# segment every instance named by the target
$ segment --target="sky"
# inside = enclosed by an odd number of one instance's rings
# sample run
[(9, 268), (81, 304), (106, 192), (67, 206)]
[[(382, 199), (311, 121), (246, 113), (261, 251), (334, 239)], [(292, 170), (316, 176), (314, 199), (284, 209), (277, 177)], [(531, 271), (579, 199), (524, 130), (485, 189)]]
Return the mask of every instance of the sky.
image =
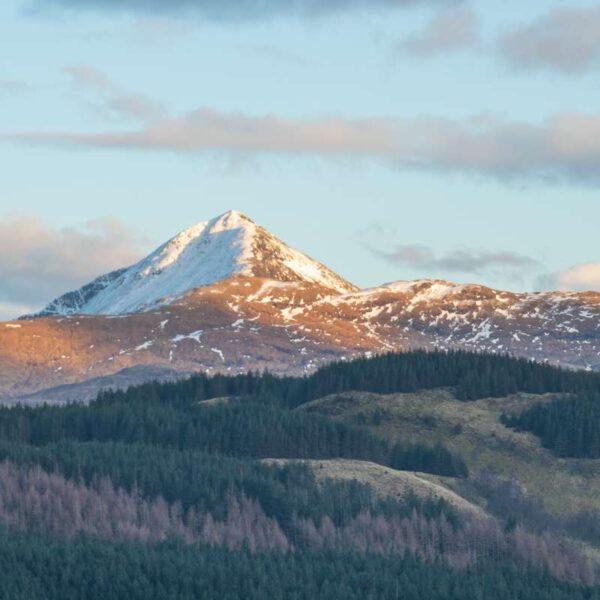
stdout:
[(0, 10), (0, 319), (9, 319), (37, 308), (100, 274), (130, 264), (184, 228), (234, 208), (363, 288), (401, 279), (440, 278), (519, 291), (553, 290), (600, 290), (600, 249), (597, 236), (600, 208), (600, 2), (547, 0), (485, 0), (222, 0), (2, 0)]

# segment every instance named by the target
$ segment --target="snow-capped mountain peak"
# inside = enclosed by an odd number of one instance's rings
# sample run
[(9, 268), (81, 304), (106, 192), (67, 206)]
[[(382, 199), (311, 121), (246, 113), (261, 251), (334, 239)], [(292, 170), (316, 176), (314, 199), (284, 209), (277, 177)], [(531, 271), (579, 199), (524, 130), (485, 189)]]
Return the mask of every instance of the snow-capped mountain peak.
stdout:
[(51, 302), (38, 316), (80, 314), (115, 315), (146, 311), (172, 302), (192, 290), (240, 275), (262, 277), (279, 281), (301, 281), (319, 284), (335, 293), (355, 292), (355, 287), (318, 262), (291, 248), (242, 213), (231, 210), (209, 221), (201, 222), (181, 232), (136, 264), (101, 276), (79, 289), (68, 293)]
[(248, 262), (251, 256), (252, 240), (257, 226), (247, 217), (236, 211), (230, 211), (209, 221), (203, 221), (185, 230), (178, 234), (139, 263), (140, 267), (138, 274), (140, 278), (158, 276), (175, 265), (179, 276), (189, 276), (190, 280), (180, 282), (187, 287), (189, 283), (193, 288), (241, 273), (248, 274)]

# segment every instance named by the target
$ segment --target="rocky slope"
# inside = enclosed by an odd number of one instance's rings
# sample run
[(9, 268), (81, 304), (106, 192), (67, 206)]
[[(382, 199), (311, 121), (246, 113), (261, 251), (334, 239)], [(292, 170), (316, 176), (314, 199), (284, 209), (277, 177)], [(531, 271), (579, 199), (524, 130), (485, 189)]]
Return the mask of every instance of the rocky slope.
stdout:
[(156, 376), (157, 368), (171, 377), (200, 370), (234, 372), (265, 368), (277, 373), (304, 373), (327, 361), (364, 354), (416, 348), (460, 348), (511, 353), (570, 367), (600, 369), (600, 293), (560, 293), (514, 294), (475, 285), (460, 285), (434, 280), (401, 282), (361, 291), (312, 259), (292, 249), (239, 213), (229, 213), (182, 233), (136, 265), (104, 277), (51, 303), (38, 317), (0, 324), (0, 397), (6, 401), (34, 394), (37, 402), (44, 399), (43, 390), (49, 390), (47, 399), (90, 397), (101, 387), (125, 385), (131, 379), (118, 372), (135, 368), (135, 382)]

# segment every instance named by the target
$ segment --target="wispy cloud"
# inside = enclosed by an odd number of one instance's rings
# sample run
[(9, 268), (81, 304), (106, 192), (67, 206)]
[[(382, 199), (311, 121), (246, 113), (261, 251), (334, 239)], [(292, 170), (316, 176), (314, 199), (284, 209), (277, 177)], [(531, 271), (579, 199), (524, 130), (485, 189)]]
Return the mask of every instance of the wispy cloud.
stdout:
[(589, 262), (575, 265), (561, 272), (545, 275), (540, 278), (538, 284), (541, 289), (573, 291), (600, 291), (600, 262)]
[(599, 64), (600, 60), (600, 6), (575, 9), (558, 9), (550, 12), (529, 23), (509, 32), (501, 37), (498, 46), (501, 56), (515, 68), (524, 69), (549, 69), (565, 73), (575, 73)]
[(344, 118), (287, 118), (270, 115), (262, 117), (200, 109), (182, 116), (149, 121), (137, 130), (88, 133), (60, 131), (23, 131), (0, 133), (0, 141), (77, 148), (90, 148), (187, 153), (225, 153), (233, 157), (271, 154), (366, 158), (381, 160), (397, 168), (414, 168), (483, 174), (501, 179), (542, 179), (592, 185), (600, 185), (600, 113), (564, 113), (538, 123), (478, 117), (461, 120), (435, 117), (350, 119)]
[(420, 4), (439, 5), (450, 3), (456, 0), (217, 0), (61, 0), (32, 0), (32, 5), (39, 10), (52, 6), (74, 10), (83, 10), (90, 9), (117, 12), (134, 12), (158, 15), (177, 14), (197, 17), (208, 20), (233, 22), (237, 21), (258, 20), (276, 16), (316, 17), (364, 8), (396, 8)]
[(88, 221), (79, 227), (65, 228), (54, 228), (35, 217), (27, 216), (0, 219), (0, 318), (13, 318), (24, 312), (39, 308), (58, 295), (83, 284), (103, 273), (132, 264), (141, 257), (147, 245), (145, 238), (139, 233), (130, 229), (117, 219), (111, 218)]
[(445, 271), (469, 273), (479, 273), (487, 269), (499, 267), (504, 268), (531, 268), (539, 265), (538, 261), (530, 257), (521, 254), (508, 251), (501, 251), (495, 252), (471, 250), (453, 250), (437, 256), (432, 249), (426, 246), (416, 245), (400, 245), (389, 250), (373, 249), (374, 253), (393, 264), (418, 269), (430, 269), (438, 271)]
[(64, 71), (72, 77), (73, 81), (80, 85), (104, 92), (111, 92), (115, 87), (106, 74), (92, 67), (84, 65), (72, 65), (64, 68)]
[(472, 249), (455, 249), (442, 253), (437, 253), (431, 248), (425, 245), (409, 244), (393, 244), (384, 246), (369, 240), (374, 232), (364, 232), (361, 238), (361, 243), (375, 256), (394, 266), (409, 269), (416, 272), (421, 276), (430, 276), (435, 275), (452, 276), (456, 274), (462, 274), (494, 276), (517, 281), (523, 281), (525, 275), (540, 267), (539, 261), (529, 256), (506, 250), (495, 251)]
[(165, 108), (159, 103), (141, 94), (131, 93), (122, 89), (117, 85), (102, 71), (86, 65), (68, 65), (64, 70), (69, 76), (76, 89), (79, 98), (84, 101), (95, 112), (105, 118), (114, 119), (132, 119), (140, 121), (145, 121), (159, 118), (165, 115)]
[(470, 47), (476, 44), (479, 38), (479, 18), (469, 6), (459, 5), (440, 12), (428, 23), (422, 31), (401, 42), (399, 49), (410, 54), (420, 56), (432, 56)]

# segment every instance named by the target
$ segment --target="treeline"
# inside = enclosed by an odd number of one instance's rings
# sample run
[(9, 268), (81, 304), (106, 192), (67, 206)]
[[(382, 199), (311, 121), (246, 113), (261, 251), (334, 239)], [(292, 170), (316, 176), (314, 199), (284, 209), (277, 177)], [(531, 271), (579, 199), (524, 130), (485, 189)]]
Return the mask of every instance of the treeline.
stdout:
[(444, 387), (454, 388), (458, 399), (471, 400), (488, 397), (501, 397), (518, 391), (531, 393), (562, 392), (600, 392), (600, 374), (580, 371), (571, 371), (506, 355), (486, 354), (458, 351), (439, 352), (414, 351), (400, 354), (392, 353), (379, 356), (332, 363), (305, 377), (276, 377), (268, 373), (251, 373), (235, 376), (198, 374), (184, 381), (143, 385), (133, 389), (106, 393), (105, 398), (141, 398), (154, 397), (170, 401), (192, 399), (198, 401), (226, 396), (251, 396), (257, 398), (269, 398), (285, 406), (293, 407), (330, 394), (348, 391), (365, 391), (382, 394), (407, 392)]
[(15, 442), (40, 446), (67, 440), (86, 442), (90, 441), (136, 443), (248, 458), (283, 458), (308, 459), (347, 458), (372, 461), (380, 464), (450, 476), (467, 476), (467, 468), (463, 460), (441, 446), (407, 445), (400, 443), (393, 446), (365, 428), (329, 419), (324, 416), (286, 409), (274, 405), (246, 400), (204, 405), (177, 395), (161, 397), (153, 386), (144, 386), (144, 394), (137, 389), (121, 394), (109, 394), (87, 405), (0, 408), (0, 441)]
[(541, 442), (544, 447), (552, 450), (557, 456), (573, 458), (600, 458), (600, 394), (581, 394), (576, 396), (559, 398), (548, 403), (538, 404), (518, 415), (503, 415), (503, 424), (518, 430), (531, 432), (540, 438)]
[(12, 600), (94, 600), (101, 597), (116, 600), (238, 600), (320, 600), (383, 600), (399, 598), (408, 600), (599, 600), (599, 589), (559, 581), (543, 571), (519, 567), (511, 563), (482, 562), (474, 569), (457, 571), (438, 562), (427, 562), (411, 557), (386, 556), (345, 551), (308, 551), (291, 556), (278, 552), (256, 553), (185, 544), (171, 539), (158, 545), (144, 546), (132, 543), (109, 543), (99, 539), (77, 538), (69, 543), (32, 535), (17, 534), (0, 529), (0, 597)]

